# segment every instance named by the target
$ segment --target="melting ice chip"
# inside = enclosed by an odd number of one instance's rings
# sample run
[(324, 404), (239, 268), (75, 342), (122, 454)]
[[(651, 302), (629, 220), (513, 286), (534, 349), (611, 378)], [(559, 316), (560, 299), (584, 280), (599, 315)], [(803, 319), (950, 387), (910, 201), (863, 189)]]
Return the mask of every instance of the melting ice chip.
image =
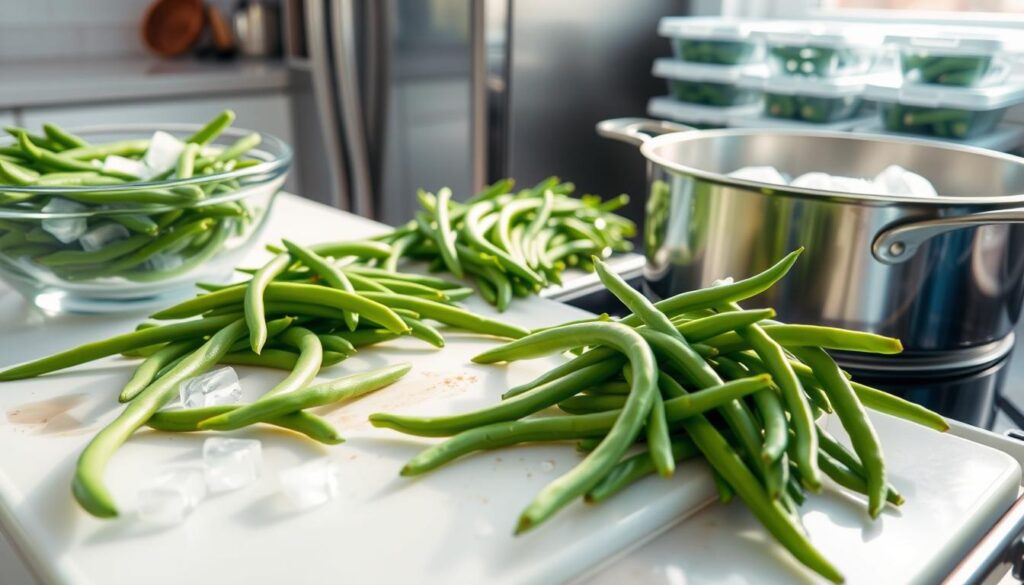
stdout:
[(776, 168), (769, 166), (753, 166), (751, 167), (744, 167), (731, 172), (727, 176), (735, 178), (772, 184), (784, 185), (788, 184), (786, 179)]
[(184, 143), (169, 133), (158, 131), (153, 134), (148, 148), (143, 158), (143, 162), (153, 176), (159, 175), (175, 167), (180, 156), (185, 147)]
[(791, 186), (803, 188), (823, 190), (832, 190), (832, 177), (826, 173), (816, 172), (810, 172), (799, 176), (790, 183)]
[(149, 179), (153, 174), (146, 164), (140, 161), (116, 155), (109, 155), (104, 159), (102, 167), (104, 171), (113, 171), (125, 173), (143, 179)]
[(99, 226), (88, 231), (79, 238), (79, 243), (84, 251), (93, 251), (101, 249), (113, 242), (119, 240), (129, 237), (130, 233), (124, 226), (114, 223)]
[(865, 179), (830, 175), (826, 173), (816, 172), (810, 172), (799, 176), (790, 183), (790, 186), (813, 189), (849, 193), (872, 194), (884, 194), (873, 181)]
[(162, 473), (148, 482), (139, 490), (137, 498), (137, 511), (140, 518), (148, 522), (159, 524), (170, 525), (182, 522), (206, 496), (207, 489), (203, 471), (198, 468), (185, 468)]
[(241, 399), (241, 390), (238, 377), (233, 367), (223, 367), (182, 381), (179, 385), (179, 395), (181, 404), (186, 408), (196, 408), (227, 404), (237, 404)]
[(922, 176), (907, 170), (897, 165), (890, 165), (874, 178), (874, 183), (882, 193), (892, 195), (908, 195), (924, 197), (936, 197), (938, 193), (930, 181)]
[(262, 460), (260, 441), (256, 440), (213, 437), (206, 439), (203, 445), (203, 462), (207, 487), (213, 492), (229, 491), (239, 489), (253, 483), (259, 478)]
[(144, 266), (146, 270), (157, 272), (172, 270), (181, 266), (184, 262), (183, 258), (176, 253), (165, 251), (151, 256), (146, 262)]
[[(42, 219), (41, 224), (42, 229), (49, 233), (61, 242), (67, 244), (75, 241), (87, 231), (87, 221), (85, 217), (74, 217), (72, 218), (62, 218)], [(81, 212), (87, 208), (76, 202), (60, 198), (53, 198), (41, 209), (45, 213), (72, 213)]]
[(328, 458), (323, 458), (305, 464), (282, 471), (279, 476), (280, 482), (283, 492), (298, 510), (307, 510), (324, 504), (336, 497), (340, 490), (340, 469), (334, 461)]

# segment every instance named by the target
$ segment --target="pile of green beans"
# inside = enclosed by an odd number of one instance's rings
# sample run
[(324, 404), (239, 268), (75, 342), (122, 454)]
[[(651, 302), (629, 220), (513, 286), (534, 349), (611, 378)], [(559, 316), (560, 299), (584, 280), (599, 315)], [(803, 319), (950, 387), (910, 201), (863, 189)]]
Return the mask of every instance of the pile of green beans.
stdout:
[(551, 284), (561, 284), (561, 273), (570, 265), (592, 270), (591, 256), (605, 257), (632, 249), (628, 239), (636, 233), (635, 223), (612, 212), (628, 203), (628, 197), (623, 195), (604, 201), (593, 195), (570, 197), (576, 186), (550, 176), (531, 188), (513, 192), (514, 182), (510, 179), (500, 180), (464, 202), (453, 201), (451, 189), (442, 188), (436, 194), (419, 191), (418, 196), (422, 207), (414, 220), (377, 239), (392, 245), (393, 253), (379, 265), (392, 271), (403, 257), (427, 261), (432, 271), (446, 271), (459, 278), (472, 277), (484, 299), (503, 311), (514, 297), (526, 297)]
[[(454, 304), (472, 293), (471, 289), (446, 280), (372, 266), (393, 256), (393, 245), (378, 241), (348, 241), (306, 246), (286, 240), (269, 262), (255, 270), (239, 269), (252, 277), (242, 283), (227, 285), (199, 284), (205, 293), (160, 311), (134, 331), (84, 345), (1, 371), (0, 381), (34, 377), (117, 354), (143, 358), (119, 394), (126, 407), (115, 420), (97, 434), (81, 454), (73, 481), (73, 495), (85, 510), (98, 517), (116, 517), (118, 510), (103, 481), (104, 469), (118, 447), (142, 426), (169, 432), (228, 431), (259, 423), (285, 428), (327, 445), (343, 441), (331, 424), (306, 409), (353, 398), (388, 385), (403, 376), (411, 366), (400, 364), (315, 384), (322, 371), (356, 353), (359, 348), (409, 335), (437, 348), (444, 345), (443, 335), (429, 320), (470, 332), (513, 339), (529, 334), (524, 329), (470, 312)], [(265, 367), (288, 372), (279, 383), (253, 403), (182, 410), (160, 410), (177, 395), (180, 383), (220, 364)]]
[(830, 97), (765, 93), (764, 98), (764, 113), (770, 117), (797, 120), (816, 123), (829, 123), (849, 119), (856, 115), (860, 112), (864, 100), (859, 96), (848, 96)]
[(881, 112), (885, 128), (891, 131), (959, 139), (967, 139), (987, 133), (997, 126), (1006, 112), (1006, 108), (983, 111), (979, 111), (951, 108), (941, 108), (887, 103), (881, 105)]
[(678, 100), (691, 103), (723, 107), (753, 103), (757, 101), (761, 95), (759, 91), (740, 87), (733, 84), (700, 81), (678, 80), (668, 80), (670, 94)]
[[(576, 467), (544, 488), (521, 514), (516, 533), (532, 529), (578, 497), (592, 503), (604, 501), (647, 475), (672, 476), (678, 461), (700, 456), (709, 464), (723, 502), (737, 495), (766, 528), (802, 564), (831, 581), (842, 582), (842, 574), (813, 547), (800, 523), (799, 508), (807, 491), (819, 492), (826, 476), (845, 489), (865, 494), (869, 514), (876, 518), (886, 505), (898, 506), (904, 499), (888, 480), (878, 438), (865, 411), (867, 407), (944, 431), (948, 426), (940, 416), (917, 405), (850, 380), (825, 349), (893, 354), (902, 350), (899, 340), (866, 333), (825, 327), (782, 324), (771, 320), (775, 313), (769, 309), (745, 311), (736, 303), (766, 290), (784, 276), (800, 255), (798, 249), (764, 272), (741, 281), (686, 292), (653, 304), (595, 258), (594, 263), (603, 284), (633, 313), (615, 322), (600, 318), (545, 328), (476, 356), (473, 361), (486, 364), (536, 358), (568, 351), (571, 359), (529, 383), (510, 389), (499, 404), (463, 414), (427, 418), (385, 413), (370, 415), (371, 423), (412, 435), (450, 437), (420, 452), (403, 467), (402, 475), (419, 475), (473, 452), (529, 442), (576, 441), (585, 456)], [(814, 422), (825, 412), (834, 413), (850, 438), (851, 449), (835, 440)], [(555, 406), (563, 415), (547, 411)]]
[[(187, 139), (175, 168), (145, 180), (120, 170), (104, 169), (104, 161), (111, 155), (140, 162), (150, 147), (150, 139), (128, 140), (94, 145), (54, 124), (44, 124), (42, 135), (14, 126), (5, 129), (14, 139), (9, 146), (0, 146), (0, 258), (17, 267), (26, 261), (32, 270), (63, 280), (79, 282), (116, 277), (138, 282), (165, 281), (199, 266), (216, 254), (229, 238), (250, 232), (260, 211), (241, 200), (204, 204), (204, 200), (229, 195), (243, 188), (238, 179), (217, 180), (212, 176), (260, 163), (246, 154), (260, 144), (260, 134), (248, 134), (229, 146), (219, 148), (209, 144), (233, 123), (234, 112), (224, 111)], [(109, 234), (88, 243), (78, 235), (59, 237), (47, 229), (50, 222), (80, 222), (86, 234)], [(211, 180), (171, 188), (152, 184), (167, 179), (188, 179), (211, 175)], [(47, 219), (39, 213), (67, 213)]]
[(901, 55), (901, 67), (905, 78), (912, 82), (964, 87), (978, 85), (985, 77), (992, 67), (993, 59), (992, 55), (938, 55), (927, 52), (908, 52), (904, 51)]
[(873, 52), (863, 49), (780, 45), (770, 46), (768, 51), (769, 61), (775, 71), (781, 74), (812, 77), (833, 77), (867, 72), (874, 62)]
[(674, 54), (679, 59), (692, 62), (727, 65), (736, 65), (756, 62), (763, 57), (763, 52), (756, 42), (675, 38), (672, 42)]

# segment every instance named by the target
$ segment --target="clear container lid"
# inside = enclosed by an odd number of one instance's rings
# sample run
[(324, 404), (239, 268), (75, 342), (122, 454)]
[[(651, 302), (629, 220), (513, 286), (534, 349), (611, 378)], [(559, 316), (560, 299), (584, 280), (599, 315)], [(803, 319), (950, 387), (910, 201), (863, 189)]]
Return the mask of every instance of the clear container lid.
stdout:
[(886, 29), (882, 26), (870, 26), (855, 24), (810, 22), (797, 24), (780, 30), (756, 30), (755, 37), (763, 39), (768, 45), (778, 45), (823, 48), (857, 48), (872, 49), (879, 48), (885, 37)]
[(863, 114), (847, 119), (822, 123), (765, 116), (760, 108), (757, 112), (744, 112), (730, 118), (729, 126), (740, 128), (771, 128), (775, 129), (845, 131), (866, 126), (877, 120), (878, 114), (873, 110), (868, 110)]
[(890, 72), (834, 77), (818, 77), (783, 75), (762, 76), (750, 75), (741, 75), (739, 83), (742, 87), (761, 90), (767, 93), (786, 95), (798, 95), (818, 97), (845, 97), (863, 94), (869, 84), (883, 82), (889, 80), (898, 80), (898, 76)]
[(1024, 33), (1018, 30), (1014, 31), (995, 29), (985, 29), (962, 27), (922, 27), (910, 33), (890, 34), (885, 37), (885, 43), (899, 48), (939, 55), (960, 56), (988, 56), (1000, 53), (1024, 53)]
[(672, 58), (660, 58), (655, 60), (652, 71), (655, 77), (688, 81), (736, 84), (742, 76), (763, 77), (769, 72), (764, 64), (724, 65), (688, 62)]
[(769, 21), (747, 20), (716, 17), (663, 17), (659, 23), (658, 32), (659, 36), (668, 37), (701, 40), (730, 41), (748, 41), (755, 31), (768, 27), (779, 26), (780, 23)]
[(759, 112), (763, 106), (759, 102), (734, 106), (713, 106), (681, 102), (670, 96), (658, 96), (650, 99), (648, 103), (648, 114), (653, 117), (684, 123), (714, 126), (728, 126), (735, 117)]
[(942, 108), (952, 108), (975, 111), (984, 111), (1000, 109), (1024, 103), (1024, 80), (1016, 79), (1003, 84), (986, 87), (962, 87), (927, 84), (903, 83), (898, 80), (870, 83), (865, 89), (865, 97), (874, 101), (914, 106)]

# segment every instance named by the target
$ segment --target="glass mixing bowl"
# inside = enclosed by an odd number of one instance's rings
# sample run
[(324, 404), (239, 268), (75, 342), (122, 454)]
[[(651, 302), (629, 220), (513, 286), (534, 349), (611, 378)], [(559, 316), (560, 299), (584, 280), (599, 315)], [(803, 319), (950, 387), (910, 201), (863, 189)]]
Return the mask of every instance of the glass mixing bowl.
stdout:
[[(189, 294), (195, 282), (225, 280), (257, 238), (273, 202), (285, 180), (293, 157), (289, 146), (273, 136), (262, 134), (259, 144), (233, 163), (211, 163), (218, 152), (253, 132), (232, 127), (202, 149), (196, 171), (193, 178), (97, 185), (13, 185), (0, 174), (0, 277), (42, 309), (59, 312), (117, 312), (158, 305)], [(182, 140), (199, 129), (200, 125), (119, 125), (78, 129), (72, 131), (91, 144), (119, 143), (126, 146), (151, 137), (155, 131), (164, 131)], [(0, 151), (10, 163), (18, 160), (11, 142), (0, 144)]]

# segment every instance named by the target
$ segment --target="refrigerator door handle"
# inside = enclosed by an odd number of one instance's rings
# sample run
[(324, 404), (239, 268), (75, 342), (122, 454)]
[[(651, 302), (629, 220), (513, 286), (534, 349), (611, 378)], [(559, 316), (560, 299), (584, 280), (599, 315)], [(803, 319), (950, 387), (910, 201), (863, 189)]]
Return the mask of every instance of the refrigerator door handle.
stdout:
[(337, 88), (338, 106), (346, 150), (349, 156), (352, 192), (352, 212), (368, 218), (374, 217), (373, 200), (373, 183), (370, 170), (370, 157), (366, 129), (366, 122), (360, 90), (355, 25), (355, 0), (333, 0), (331, 14), (331, 27)]
[(328, 163), (328, 170), (332, 187), (331, 199), (334, 206), (344, 210), (351, 210), (347, 172), (342, 138), (339, 132), (341, 127), (337, 114), (331, 57), (328, 44), (327, 20), (325, 16), (327, 0), (306, 0), (305, 5), (307, 48), (311, 69), (312, 85), (315, 103), (320, 115), (324, 150)]

